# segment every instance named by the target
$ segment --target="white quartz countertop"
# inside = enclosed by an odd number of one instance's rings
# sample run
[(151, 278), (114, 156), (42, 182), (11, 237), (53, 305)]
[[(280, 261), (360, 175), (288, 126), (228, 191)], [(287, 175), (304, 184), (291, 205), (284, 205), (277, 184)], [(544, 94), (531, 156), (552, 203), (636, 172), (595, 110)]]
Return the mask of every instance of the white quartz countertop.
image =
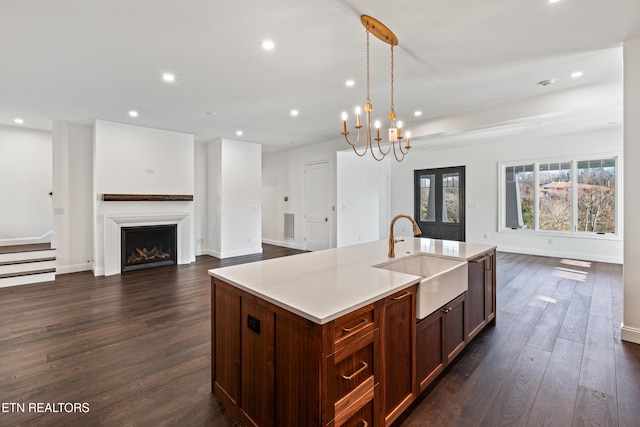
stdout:
[[(323, 324), (419, 282), (421, 277), (374, 267), (392, 260), (388, 256), (388, 240), (372, 242), (232, 266), (209, 270), (209, 274), (276, 305), (316, 323)], [(492, 250), (495, 246), (452, 241), (405, 237), (405, 241), (395, 244), (396, 259), (422, 253), (435, 256), (467, 260)]]

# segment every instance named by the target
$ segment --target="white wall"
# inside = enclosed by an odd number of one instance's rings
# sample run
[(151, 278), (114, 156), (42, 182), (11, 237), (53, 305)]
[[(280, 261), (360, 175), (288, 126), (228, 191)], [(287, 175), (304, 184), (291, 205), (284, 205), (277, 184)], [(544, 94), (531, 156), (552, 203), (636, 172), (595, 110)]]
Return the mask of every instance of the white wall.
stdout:
[(640, 81), (638, 77), (640, 73), (640, 37), (624, 43), (624, 71), (625, 75), (624, 104), (624, 143), (625, 180), (628, 184), (624, 191), (624, 217), (629, 220), (625, 222), (624, 265), (624, 314), (621, 335), (622, 339), (640, 344), (640, 262), (640, 244), (640, 223), (637, 219), (640, 208), (640, 189), (636, 183), (638, 182), (636, 165), (640, 160), (640, 120)]
[[(599, 236), (578, 238), (553, 236), (550, 243), (547, 235), (531, 235), (524, 232), (498, 232), (498, 161), (530, 160), (568, 156), (617, 153), (622, 155), (622, 132), (620, 128), (603, 131), (541, 138), (510, 138), (505, 141), (480, 142), (449, 149), (444, 148), (428, 151), (412, 151), (402, 163), (391, 162), (391, 215), (406, 213), (413, 215), (413, 170), (454, 166), (466, 166), (466, 240), (470, 242), (498, 245), (498, 250), (523, 253), (618, 263), (622, 262), (623, 249), (622, 238)], [(404, 231), (397, 229), (397, 234), (411, 235), (411, 228), (407, 225)]]
[[(378, 240), (386, 236), (380, 236), (382, 219), (379, 214), (380, 207), (387, 204), (382, 193), (380, 195), (380, 173), (389, 175), (390, 165), (389, 159), (378, 162), (369, 155), (361, 158), (355, 155), (352, 150), (337, 153), (337, 209), (337, 247)], [(389, 226), (385, 221), (384, 229)]]
[(118, 123), (96, 120), (95, 125), (95, 182), (97, 194), (111, 193), (118, 194), (185, 194), (192, 195), (194, 191), (194, 139), (193, 135)]
[(224, 258), (262, 252), (261, 240), (262, 234), (262, 189), (261, 185), (262, 171), (261, 159), (262, 147), (258, 144), (225, 139), (219, 139), (209, 143), (207, 170), (208, 204), (207, 211), (208, 237), (207, 242), (209, 249), (207, 253), (220, 258)]
[(53, 231), (52, 246), (56, 247), (56, 274), (62, 274), (91, 269), (91, 262), (93, 258), (93, 194), (92, 189), (93, 167), (92, 127), (54, 121), (52, 134), (53, 142)]
[(40, 131), (8, 126), (0, 126), (0, 184), (0, 241), (0, 245), (11, 245), (50, 242), (52, 229), (52, 200), (49, 194), (52, 190), (52, 137), (50, 132)]
[[(275, 153), (264, 154), (262, 159), (263, 213), (263, 242), (299, 249), (304, 249), (305, 228), (304, 223), (304, 178), (305, 164), (320, 161), (328, 161), (330, 173), (330, 198), (334, 207), (336, 203), (336, 151), (343, 148), (344, 140), (311, 145)], [(295, 214), (295, 239), (288, 240), (284, 238), (284, 212), (290, 212)], [(332, 211), (329, 219), (331, 230), (331, 241), (334, 246), (337, 239), (336, 212)], [(284, 196), (288, 197), (288, 202), (284, 201)]]

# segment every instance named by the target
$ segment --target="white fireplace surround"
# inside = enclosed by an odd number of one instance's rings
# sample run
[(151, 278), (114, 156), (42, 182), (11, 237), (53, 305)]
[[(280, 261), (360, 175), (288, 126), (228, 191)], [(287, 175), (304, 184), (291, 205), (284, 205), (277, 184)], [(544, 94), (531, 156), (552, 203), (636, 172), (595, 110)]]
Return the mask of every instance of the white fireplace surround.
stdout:
[(130, 214), (132, 213), (120, 214), (114, 213), (104, 214), (104, 275), (107, 276), (121, 273), (121, 227), (130, 227), (164, 225), (177, 225), (177, 264), (186, 264), (192, 261), (193, 255), (193, 244), (191, 234), (192, 212), (165, 212), (155, 214), (150, 213), (138, 214)]

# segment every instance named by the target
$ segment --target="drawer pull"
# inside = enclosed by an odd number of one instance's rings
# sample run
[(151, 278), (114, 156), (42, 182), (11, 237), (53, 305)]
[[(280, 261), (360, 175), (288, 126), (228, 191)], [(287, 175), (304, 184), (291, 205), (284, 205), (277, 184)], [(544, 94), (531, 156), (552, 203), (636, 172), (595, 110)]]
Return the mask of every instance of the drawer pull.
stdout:
[(394, 297), (393, 300), (399, 300), (406, 297), (411, 295), (411, 292), (408, 291), (404, 293), (404, 294), (397, 297)]
[(362, 367), (350, 375), (348, 376), (344, 375), (341, 377), (345, 380), (351, 380), (355, 377), (360, 373), (364, 371), (368, 366), (369, 365), (365, 362), (362, 362)]
[(443, 308), (441, 311), (444, 313), (448, 313), (453, 309), (450, 307), (446, 307), (448, 308)]
[(484, 257), (477, 259), (471, 260), (468, 262), (477, 263), (482, 263), (486, 261), (487, 259), (487, 258), (485, 255)]
[(368, 427), (368, 422), (366, 420), (362, 420), (362, 427)]
[(349, 333), (364, 326), (364, 325), (368, 323), (368, 320), (366, 319), (362, 319), (362, 321), (358, 324), (350, 328), (342, 328), (343, 332), (348, 333)]

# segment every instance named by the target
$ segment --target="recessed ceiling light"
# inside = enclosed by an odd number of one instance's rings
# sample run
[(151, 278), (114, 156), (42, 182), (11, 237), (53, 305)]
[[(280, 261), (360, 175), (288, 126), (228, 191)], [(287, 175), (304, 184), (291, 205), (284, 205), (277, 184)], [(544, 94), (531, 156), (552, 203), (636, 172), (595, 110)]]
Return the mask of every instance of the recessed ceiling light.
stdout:
[(549, 3), (552, 4), (559, 2), (561, 0), (548, 0)]
[(24, 122), (24, 120), (20, 118), (15, 118), (14, 121), (16, 124), (23, 124)]
[(571, 74), (571, 78), (578, 78), (583, 76), (583, 72), (581, 71), (576, 71)]
[(236, 133), (237, 136), (241, 136), (243, 135), (243, 131), (241, 130), (237, 130)]
[(297, 117), (299, 115), (299, 111), (295, 109), (293, 109), (290, 111), (290, 115), (293, 117)]
[(175, 81), (175, 77), (173, 74), (169, 73), (163, 73), (162, 77), (163, 81), (168, 82), (173, 82)]
[(138, 112), (134, 110), (130, 110), (128, 114), (129, 114), (130, 117), (138, 117), (139, 113)]
[(345, 84), (347, 87), (351, 87), (355, 85), (355, 81), (351, 79), (350, 79), (346, 81)]
[(422, 111), (418, 110), (414, 112), (414, 116), (418, 117), (422, 116)]
[(262, 42), (262, 46), (263, 50), (270, 51), (274, 49), (275, 47), (275, 43), (271, 40), (265, 40)]

